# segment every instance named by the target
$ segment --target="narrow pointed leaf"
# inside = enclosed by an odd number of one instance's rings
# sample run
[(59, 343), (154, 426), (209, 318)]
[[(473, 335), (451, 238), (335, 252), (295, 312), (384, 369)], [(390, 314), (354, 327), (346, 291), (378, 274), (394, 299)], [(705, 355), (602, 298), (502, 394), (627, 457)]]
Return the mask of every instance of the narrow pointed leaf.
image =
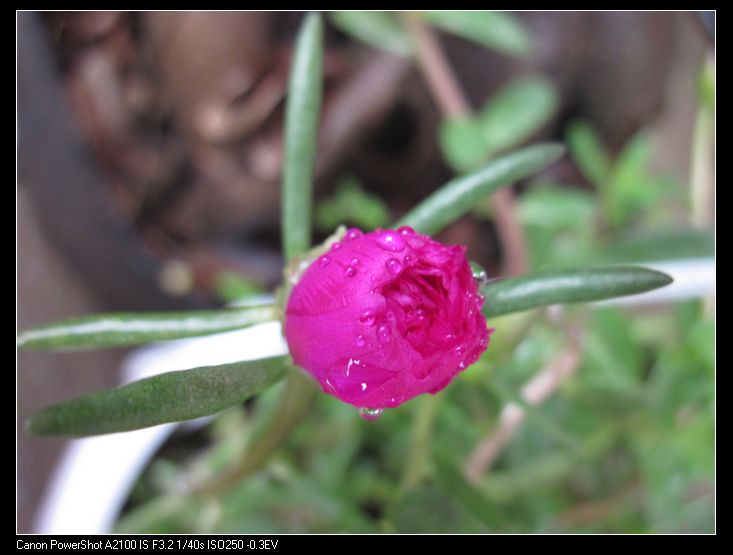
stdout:
[(170, 372), (162, 374), (113, 389), (99, 391), (46, 408), (37, 413), (26, 422), (27, 431), (32, 435), (85, 436), (127, 431), (170, 422), (177, 422), (213, 414), (243, 401), (284, 377), (287, 365), (285, 356), (267, 359)]
[(401, 56), (409, 56), (412, 50), (409, 38), (395, 14), (382, 11), (338, 11), (330, 13), (331, 22), (342, 31), (361, 41), (366, 43), (373, 47)]
[(532, 48), (531, 37), (522, 24), (516, 17), (508, 13), (493, 11), (426, 11), (421, 14), (433, 24), (447, 31), (490, 48), (512, 56), (525, 57), (531, 53)]
[(319, 14), (309, 14), (302, 25), (297, 40), (290, 74), (286, 106), (283, 180), (281, 221), (284, 253), (287, 261), (307, 250), (310, 245), (314, 163), (316, 149), (322, 90), (322, 22)]
[(483, 286), (482, 291), (486, 298), (483, 310), (487, 317), (493, 317), (509, 313), (522, 311), (549, 305), (594, 301), (640, 293), (659, 288), (672, 283), (672, 278), (664, 273), (646, 268), (629, 266), (606, 267), (570, 270), (557, 270), (540, 272), (520, 277), (496, 280)]
[(555, 114), (558, 104), (558, 95), (551, 81), (538, 75), (528, 75), (513, 80), (496, 93), (492, 97), (482, 109), (477, 118), (483, 135), (487, 154), (491, 156), (516, 146), (529, 138), (543, 127)]
[(571, 124), (567, 131), (567, 143), (572, 157), (587, 180), (592, 184), (599, 188), (603, 187), (605, 182), (609, 175), (611, 167), (611, 159), (598, 134), (588, 123), (578, 121)]
[(512, 184), (535, 173), (560, 158), (564, 151), (560, 144), (548, 143), (524, 148), (496, 159), (478, 171), (456, 178), (445, 185), (420, 203), (401, 219), (396, 226), (407, 225), (422, 233), (431, 235), (438, 232), (474, 207), (479, 200), (501, 188)]
[(114, 313), (74, 318), (38, 327), (23, 332), (18, 336), (17, 347), (25, 349), (65, 350), (118, 347), (137, 345), (157, 341), (199, 336), (239, 329), (255, 324), (278, 319), (278, 313), (274, 304), (206, 311), (151, 313), (146, 314), (126, 313)]

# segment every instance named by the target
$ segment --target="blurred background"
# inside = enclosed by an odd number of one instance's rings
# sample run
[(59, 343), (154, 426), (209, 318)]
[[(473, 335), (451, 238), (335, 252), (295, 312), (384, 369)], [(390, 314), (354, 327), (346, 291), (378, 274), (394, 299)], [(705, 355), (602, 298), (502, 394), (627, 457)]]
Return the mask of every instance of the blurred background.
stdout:
[[(450, 178), (519, 146), (540, 140), (564, 141), (569, 155), (534, 178), (516, 185), (508, 213), (487, 202), (442, 232), (440, 240), (463, 244), (492, 277), (543, 268), (619, 262), (646, 263), (676, 268), (689, 287), (650, 302), (539, 311), (500, 318), (488, 353), (440, 396), (422, 398), (369, 423), (331, 397), (322, 396), (266, 466), (223, 494), (202, 502), (180, 485), (213, 474), (243, 455), (258, 419), (275, 405), (279, 386), (202, 427), (177, 431), (152, 458), (127, 499), (115, 529), (134, 532), (709, 532), (714, 531), (714, 14), (697, 12), (542, 12), (422, 15), (418, 26), (428, 43), (395, 12), (325, 12), (324, 98), (316, 171), (315, 242), (323, 239), (342, 223), (368, 229), (386, 226)], [(183, 309), (220, 305), (272, 289), (281, 279), (279, 212), (284, 97), (293, 42), (302, 12), (24, 12), (18, 14), (17, 328), (97, 311)], [(54, 355), (18, 354), (18, 532), (29, 532), (63, 441), (25, 437), (21, 421), (43, 405), (118, 382), (116, 370), (128, 352), (120, 351)], [(471, 112), (453, 113), (441, 103), (426, 45), (435, 45)]]

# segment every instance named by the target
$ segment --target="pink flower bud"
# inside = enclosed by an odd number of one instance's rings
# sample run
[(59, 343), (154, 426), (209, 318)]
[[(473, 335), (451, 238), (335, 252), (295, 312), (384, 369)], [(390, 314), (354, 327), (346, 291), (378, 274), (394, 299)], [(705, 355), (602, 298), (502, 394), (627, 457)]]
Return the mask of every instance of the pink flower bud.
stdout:
[(398, 230), (379, 230), (365, 235), (355, 228), (310, 266), (292, 291), (286, 311), (285, 333), (293, 360), (317, 379), (325, 392), (355, 406), (376, 409), (395, 407), (422, 393), (436, 393), (448, 385), (457, 374), (474, 362), (487, 347), (489, 334), (481, 308), (483, 298), (478, 291), (463, 246), (447, 246), (405, 227)]

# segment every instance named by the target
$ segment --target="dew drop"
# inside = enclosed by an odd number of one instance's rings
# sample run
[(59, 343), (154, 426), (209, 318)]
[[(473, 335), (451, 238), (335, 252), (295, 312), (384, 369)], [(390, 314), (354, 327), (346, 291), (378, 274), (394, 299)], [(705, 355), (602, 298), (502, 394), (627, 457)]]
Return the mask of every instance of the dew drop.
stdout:
[(461, 357), (463, 355), (464, 351), (464, 347), (462, 345), (458, 345), (453, 351), (453, 356), (457, 357)]
[(455, 339), (455, 335), (451, 333), (449, 333), (444, 336), (444, 341), (449, 342), (453, 341)]
[(351, 241), (363, 235), (362, 231), (356, 228), (350, 228), (347, 232), (345, 236), (345, 240), (347, 241)]
[(363, 324), (369, 327), (373, 326), (375, 323), (376, 317), (373, 311), (369, 310), (364, 311), (359, 320)]
[(357, 270), (352, 266), (347, 266), (344, 270), (343, 274), (347, 277), (353, 277), (357, 274)]
[(366, 344), (366, 338), (362, 335), (358, 335), (355, 342), (358, 347), (364, 347)]
[(357, 266), (359, 263), (360, 262), (358, 258), (355, 257), (351, 259), (350, 264), (352, 266)]
[(415, 312), (416, 316), (418, 319), (419, 320), (424, 320), (426, 316), (426, 313), (424, 309), (420, 308), (418, 308)]
[(385, 231), (377, 236), (376, 241), (379, 246), (384, 249), (393, 252), (398, 252), (404, 250), (406, 246), (405, 239), (399, 234), (393, 231)]
[(400, 261), (395, 258), (390, 258), (384, 263), (389, 272), (393, 274), (399, 274), (402, 269), (402, 265)]
[(330, 257), (323, 255), (325, 256), (320, 257), (319, 262), (319, 267), (321, 268), (325, 268), (329, 264), (331, 260)]
[(386, 343), (390, 340), (392, 333), (390, 327), (386, 325), (381, 325), (378, 327), (377, 334), (380, 342)]
[(413, 263), (413, 259), (412, 256), (408, 255), (406, 257), (405, 255), (404, 261), (405, 265), (410, 265)]
[(483, 294), (479, 293), (478, 293), (475, 299), (476, 299), (476, 307), (480, 309), (482, 307), (485, 300), (485, 296)]
[(359, 408), (359, 414), (364, 420), (371, 421), (377, 420), (383, 413), (385, 409), (375, 408)]
[(340, 242), (336, 242), (332, 244), (331, 249), (333, 251), (339, 250), (342, 246)]
[(397, 229), (397, 231), (402, 235), (415, 235), (415, 230), (409, 226), (402, 226)]

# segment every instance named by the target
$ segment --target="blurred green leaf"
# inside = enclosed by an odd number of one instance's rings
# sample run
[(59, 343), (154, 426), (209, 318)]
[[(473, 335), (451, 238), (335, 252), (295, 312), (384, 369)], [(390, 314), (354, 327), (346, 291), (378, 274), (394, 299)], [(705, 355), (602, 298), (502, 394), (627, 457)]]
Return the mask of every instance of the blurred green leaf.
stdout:
[(553, 85), (550, 81), (540, 76), (524, 76), (514, 80), (493, 95), (479, 113), (477, 118), (489, 156), (493, 156), (497, 153), (516, 146), (536, 133), (553, 117), (557, 109), (558, 101), (557, 94)]
[(119, 347), (137, 345), (157, 341), (183, 338), (206, 335), (239, 329), (259, 323), (274, 320), (279, 317), (278, 309), (272, 304), (204, 311), (151, 313), (111, 313), (70, 319), (24, 331), (18, 337), (17, 344), (19, 348), (30, 349), (63, 350)]
[(467, 483), (455, 465), (455, 461), (447, 457), (441, 451), (436, 451), (433, 458), (434, 462), (436, 479), (444, 491), (448, 495), (467, 512), (487, 527), (489, 531), (494, 531), (506, 524), (506, 513), (498, 506), (481, 494), (479, 490)]
[(33, 435), (73, 436), (78, 437), (128, 431), (170, 422), (177, 422), (213, 414), (243, 401), (284, 377), (286, 373), (286, 359), (281, 357), (169, 372), (112, 389), (100, 391), (45, 408), (34, 415), (26, 422), (27, 431)]
[(588, 123), (577, 121), (568, 126), (566, 137), (571, 156), (589, 182), (599, 188), (603, 186), (610, 173), (611, 165), (610, 156), (597, 133)]
[(482, 291), (486, 298), (483, 311), (489, 317), (560, 303), (570, 303), (594, 301), (643, 292), (665, 286), (672, 282), (672, 278), (661, 272), (645, 268), (629, 266), (604, 267), (570, 270), (557, 270), (543, 271), (521, 277), (496, 280), (483, 286)]
[(464, 173), (474, 169), (486, 159), (489, 150), (485, 142), (480, 124), (473, 118), (449, 118), (441, 121), (438, 134), (438, 139), (443, 157), (451, 166), (455, 170), (460, 173)]
[(642, 209), (654, 203), (661, 195), (662, 191), (658, 185), (659, 181), (655, 180), (646, 170), (652, 154), (651, 144), (647, 135), (641, 131), (627, 143), (613, 166), (607, 186), (606, 197), (606, 216), (611, 224), (620, 227), (624, 225)]
[(284, 148), (284, 159), (281, 220), (283, 247), (286, 262), (309, 249), (311, 236), (311, 215), (313, 191), (313, 178), (322, 92), (322, 22), (319, 14), (311, 13), (306, 18), (298, 34), (290, 74), (286, 104)]
[(335, 26), (345, 33), (376, 48), (387, 51), (400, 56), (410, 56), (412, 50), (410, 40), (397, 17), (392, 13), (381, 11), (336, 11), (328, 13), (331, 21)]
[(397, 533), (408, 534), (414, 534), (427, 533), (431, 534), (450, 533), (475, 532), (478, 522), (448, 495), (433, 485), (421, 487), (411, 491), (396, 503), (390, 516), (394, 522)]
[(622, 263), (639, 262), (659, 260), (695, 258), (709, 258), (715, 256), (715, 237), (712, 231), (689, 228), (690, 229), (666, 229), (643, 232), (635, 231), (631, 234), (626, 234), (600, 251), (599, 260)]
[(523, 225), (541, 227), (543, 234), (566, 229), (588, 228), (592, 223), (595, 211), (594, 196), (582, 190), (545, 183), (539, 183), (534, 185), (518, 198), (517, 215)]
[(564, 153), (562, 145), (547, 143), (524, 148), (495, 160), (476, 172), (452, 180), (420, 203), (396, 223), (396, 227), (404, 225), (411, 226), (418, 232), (433, 235), (470, 210), (479, 200), (502, 187), (507, 186), (536, 172), (554, 162)]
[(526, 57), (531, 53), (532, 47), (531, 36), (520, 21), (514, 16), (506, 12), (488, 11), (427, 11), (421, 13), (429, 22), (447, 31), (495, 50), (516, 57)]
[(698, 96), (702, 105), (709, 107), (714, 106), (715, 100), (715, 63), (708, 58), (703, 65), (698, 76)]
[(388, 206), (380, 197), (365, 191), (357, 179), (352, 177), (344, 179), (339, 183), (333, 196), (320, 201), (316, 209), (316, 225), (319, 230), (326, 232), (334, 230), (339, 224), (350, 224), (365, 230), (369, 230), (387, 226), (391, 219), (391, 214)]
[(226, 302), (234, 302), (242, 300), (255, 295), (261, 294), (265, 291), (261, 285), (245, 277), (239, 273), (231, 271), (221, 271), (216, 276), (214, 286), (214, 290), (218, 298)]

